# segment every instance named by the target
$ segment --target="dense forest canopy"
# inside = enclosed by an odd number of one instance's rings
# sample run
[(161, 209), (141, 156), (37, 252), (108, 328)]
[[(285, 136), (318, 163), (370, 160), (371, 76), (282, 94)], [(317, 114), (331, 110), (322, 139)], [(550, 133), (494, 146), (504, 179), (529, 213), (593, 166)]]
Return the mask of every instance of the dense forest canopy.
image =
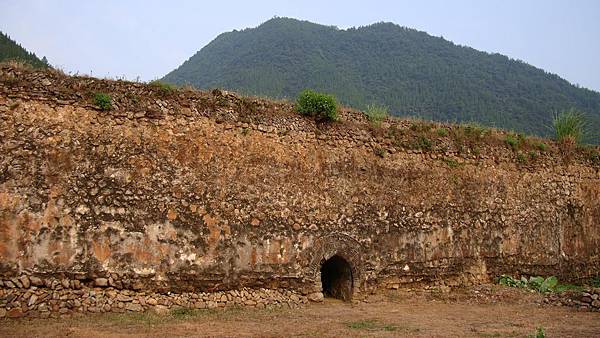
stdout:
[[(417, 116), (428, 119), (459, 122), (474, 121), (487, 125), (546, 136), (552, 133), (550, 126), (553, 114), (573, 107), (586, 114), (591, 130), (600, 130), (600, 93), (575, 86), (553, 74), (499, 54), (491, 54), (455, 44), (440, 37), (433, 37), (426, 33), (389, 23), (378, 23), (368, 26), (344, 30), (288, 18), (274, 18), (255, 28), (221, 34), (179, 67), (165, 76), (163, 80), (176, 84), (190, 84), (200, 88), (222, 87), (243, 93), (283, 98), (293, 98), (305, 88), (332, 93), (343, 103), (361, 109), (372, 103), (386, 105), (393, 114)], [(588, 137), (587, 142), (600, 143), (600, 134)]]
[(13, 40), (7, 35), (0, 31), (0, 62), (10, 60), (16, 60), (31, 64), (32, 66), (41, 68), (48, 67), (48, 62), (44, 56), (41, 60), (33, 53), (29, 52)]

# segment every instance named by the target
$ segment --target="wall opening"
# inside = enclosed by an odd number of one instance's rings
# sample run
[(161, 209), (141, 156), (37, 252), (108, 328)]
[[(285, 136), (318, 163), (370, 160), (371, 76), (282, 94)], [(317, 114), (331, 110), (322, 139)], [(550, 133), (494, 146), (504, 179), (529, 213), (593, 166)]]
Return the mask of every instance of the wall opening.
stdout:
[(353, 285), (353, 280), (352, 271), (350, 263), (343, 258), (337, 255), (334, 255), (323, 263), (321, 267), (321, 276), (322, 290), (325, 297), (330, 297), (340, 299), (345, 301), (349, 301), (351, 300)]

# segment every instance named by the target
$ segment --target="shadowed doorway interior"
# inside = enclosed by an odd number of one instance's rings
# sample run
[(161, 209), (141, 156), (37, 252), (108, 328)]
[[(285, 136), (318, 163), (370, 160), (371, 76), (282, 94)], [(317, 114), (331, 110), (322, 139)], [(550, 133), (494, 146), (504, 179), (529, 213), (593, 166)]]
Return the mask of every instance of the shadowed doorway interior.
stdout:
[(351, 301), (353, 284), (352, 271), (350, 264), (343, 258), (337, 255), (334, 255), (323, 263), (321, 267), (321, 276), (322, 288), (324, 296), (340, 299), (346, 301)]

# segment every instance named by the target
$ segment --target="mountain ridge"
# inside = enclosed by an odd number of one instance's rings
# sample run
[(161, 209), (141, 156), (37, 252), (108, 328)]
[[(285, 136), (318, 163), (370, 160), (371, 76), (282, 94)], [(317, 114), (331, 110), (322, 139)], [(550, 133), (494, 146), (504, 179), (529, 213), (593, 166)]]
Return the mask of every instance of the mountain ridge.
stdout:
[(13, 40), (6, 34), (0, 31), (0, 62), (14, 60), (28, 63), (35, 67), (42, 68), (49, 67), (48, 62), (44, 56), (41, 60), (38, 58), (35, 53), (30, 52), (27, 50), (14, 40)]
[[(554, 74), (500, 54), (480, 51), (410, 28), (387, 22), (345, 29), (287, 18), (273, 18), (254, 28), (223, 33), (162, 79), (168, 82), (181, 85), (187, 83), (203, 89), (218, 87), (238, 91), (244, 94), (262, 95), (278, 98), (294, 98), (302, 89), (309, 88), (334, 94), (344, 104), (361, 109), (372, 103), (386, 105), (395, 115), (406, 115), (441, 121), (462, 122), (478, 122), (486, 125), (549, 137), (552, 114), (574, 107), (587, 115), (591, 129), (600, 130), (600, 93), (576, 86)], [(600, 144), (600, 135), (591, 135), (586, 141)]]

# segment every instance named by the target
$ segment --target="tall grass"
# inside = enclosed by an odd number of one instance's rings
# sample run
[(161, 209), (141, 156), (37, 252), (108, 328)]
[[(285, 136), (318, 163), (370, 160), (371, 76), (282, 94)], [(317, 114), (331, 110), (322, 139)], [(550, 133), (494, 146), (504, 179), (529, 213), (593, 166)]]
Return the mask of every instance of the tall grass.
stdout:
[(555, 132), (556, 140), (561, 143), (567, 143), (580, 144), (586, 136), (587, 128), (587, 123), (584, 114), (573, 109), (555, 115), (553, 122), (553, 127)]
[(378, 125), (388, 116), (388, 108), (384, 106), (380, 105), (372, 104), (367, 106), (365, 113), (367, 117), (373, 124)]

